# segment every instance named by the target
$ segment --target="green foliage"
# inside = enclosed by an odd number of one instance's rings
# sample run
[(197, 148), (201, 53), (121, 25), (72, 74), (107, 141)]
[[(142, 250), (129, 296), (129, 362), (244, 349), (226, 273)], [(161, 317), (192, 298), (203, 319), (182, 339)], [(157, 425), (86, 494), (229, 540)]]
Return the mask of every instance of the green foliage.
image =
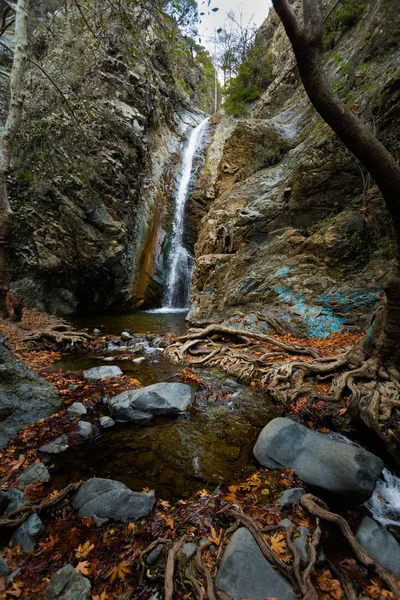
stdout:
[(247, 103), (258, 99), (261, 95), (258, 87), (252, 83), (252, 71), (247, 65), (243, 64), (238, 68), (238, 75), (235, 77), (230, 79), (224, 90), (225, 96), (225, 100), (223, 106), (226, 111), (233, 116), (238, 116), (243, 113), (244, 108)]
[(238, 116), (242, 114), (247, 103), (256, 100), (260, 97), (262, 91), (267, 88), (272, 79), (272, 71), (271, 62), (265, 54), (265, 50), (262, 46), (255, 43), (251, 47), (243, 64), (239, 66), (238, 73), (236, 77), (230, 79), (225, 87), (224, 92), (225, 96), (224, 109), (230, 114), (234, 116)]
[(354, 26), (360, 19), (367, 5), (367, 3), (361, 0), (342, 0), (341, 4), (338, 7), (327, 20), (324, 30), (324, 46), (326, 50), (333, 46), (334, 40), (338, 32), (344, 29), (348, 29)]

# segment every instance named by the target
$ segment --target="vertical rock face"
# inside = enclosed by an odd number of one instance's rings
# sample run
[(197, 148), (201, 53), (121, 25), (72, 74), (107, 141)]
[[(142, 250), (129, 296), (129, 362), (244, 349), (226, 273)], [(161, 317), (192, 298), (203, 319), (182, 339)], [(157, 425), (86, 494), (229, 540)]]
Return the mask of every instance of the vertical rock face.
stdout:
[[(390, 222), (378, 190), (311, 106), (291, 67), (294, 59), (283, 30), (272, 10), (270, 16), (257, 34), (264, 46), (266, 58), (271, 61), (275, 78), (256, 106), (249, 107), (248, 116), (241, 120), (224, 119), (217, 129), (205, 160), (208, 184), (203, 196), (212, 201), (209, 210), (202, 220), (196, 247), (190, 318), (193, 322), (204, 322), (223, 318), (239, 310), (268, 310), (290, 330), (313, 337), (324, 337), (348, 324), (360, 329), (367, 323), (380, 294), (382, 280), (390, 268), (391, 252)], [(398, 153), (400, 130), (399, 74), (395, 67), (400, 58), (400, 36), (394, 6), (381, 0), (366, 4), (358, 22), (338, 28), (334, 42), (335, 48), (326, 52), (324, 62), (332, 84), (342, 98), (365, 120), (375, 122), (378, 135), (394, 154)], [(285, 72), (289, 75), (276, 87)]]
[[(193, 107), (192, 100), (205, 107), (212, 90), (186, 93), (204, 83), (204, 76), (200, 66), (193, 61), (179, 31), (165, 21), (151, 4), (127, 19), (111, 8), (107, 9), (107, 35), (104, 36), (96, 16), (88, 13), (89, 25), (98, 38), (87, 28), (78, 11), (71, 10), (67, 21), (62, 11), (43, 17), (36, 31), (31, 57), (40, 64), (62, 91), (62, 95), (42, 72), (34, 67), (30, 73), (24, 120), (19, 135), (11, 185), (11, 201), (15, 216), (12, 246), (12, 288), (24, 298), (25, 304), (59, 314), (73, 313), (79, 310), (102, 310), (114, 307), (137, 306), (157, 295), (163, 278), (163, 264), (168, 240), (171, 190), (184, 135), (205, 116)], [(127, 3), (126, 10), (137, 10), (132, 3)]]

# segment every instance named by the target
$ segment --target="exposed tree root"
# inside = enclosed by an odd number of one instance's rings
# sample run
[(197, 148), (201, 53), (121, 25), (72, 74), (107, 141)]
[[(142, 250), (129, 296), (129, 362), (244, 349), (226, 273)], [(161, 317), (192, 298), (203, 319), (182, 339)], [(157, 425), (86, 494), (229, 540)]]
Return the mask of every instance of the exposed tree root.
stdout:
[[(10, 512), (5, 515), (6, 518), (0, 519), (0, 527), (16, 527), (23, 523), (31, 514), (50, 508), (62, 500), (66, 495), (72, 491), (76, 491), (81, 485), (83, 482), (82, 481), (75, 483), (71, 483), (62, 490), (55, 496), (42, 502), (36, 503), (28, 503)], [(11, 518), (21, 514), (24, 515), (17, 519)]]
[(336, 524), (340, 527), (342, 533), (351, 547), (358, 560), (368, 568), (372, 569), (385, 583), (393, 593), (396, 598), (400, 598), (400, 587), (393, 576), (371, 558), (365, 551), (353, 535), (347, 521), (340, 515), (330, 512), (322, 501), (318, 498), (310, 494), (307, 494), (301, 497), (300, 502), (310, 513), (317, 517)]
[(78, 349), (80, 350), (85, 349), (93, 338), (87, 333), (79, 331), (74, 331), (68, 324), (58, 324), (56, 325), (47, 327), (25, 335), (24, 338), (25, 343), (34, 349), (59, 350), (63, 351), (67, 350)]
[(270, 335), (239, 329), (234, 329), (214, 324), (212, 324), (202, 330), (193, 330), (184, 336), (177, 338), (177, 342), (182, 342), (189, 340), (203, 339), (208, 337), (215, 336), (232, 338), (257, 339), (275, 345), (292, 354), (308, 355), (318, 359), (319, 354), (315, 349), (289, 344)]
[(200, 546), (197, 550), (195, 562), (196, 568), (200, 575), (202, 575), (206, 581), (207, 587), (207, 596), (209, 600), (217, 600), (215, 593), (214, 585), (212, 577), (210, 572), (208, 568), (202, 563), (201, 556), (202, 552), (209, 548), (212, 542), (208, 542)]
[(182, 548), (184, 544), (189, 538), (187, 535), (183, 535), (177, 543), (169, 550), (166, 568), (165, 575), (165, 582), (164, 586), (165, 592), (165, 600), (173, 600), (174, 596), (174, 574), (176, 557)]
[[(196, 355), (204, 354), (201, 358), (189, 361), (191, 365), (202, 365), (218, 368), (245, 382), (258, 381), (261, 387), (269, 392), (275, 400), (287, 407), (301, 398), (306, 399), (308, 406), (303, 406), (304, 416), (309, 417), (314, 404), (323, 402), (325, 414), (335, 415), (345, 407), (349, 416), (360, 420), (382, 439), (390, 453), (398, 460), (400, 445), (400, 372), (395, 368), (386, 366), (376, 353), (367, 354), (367, 344), (359, 343), (347, 352), (331, 357), (320, 357), (315, 349), (286, 343), (272, 336), (244, 330), (237, 330), (217, 325), (211, 325), (203, 329), (190, 330), (188, 334), (177, 339), (166, 351), (173, 361), (179, 363), (185, 362), (188, 353), (197, 347)], [(249, 344), (250, 339), (265, 342), (255, 346)], [(234, 346), (234, 342), (245, 340), (246, 346)], [(298, 355), (294, 360), (287, 360), (290, 354)], [(346, 402), (345, 406), (339, 404), (344, 398)], [(275, 351), (271, 346), (280, 348)]]

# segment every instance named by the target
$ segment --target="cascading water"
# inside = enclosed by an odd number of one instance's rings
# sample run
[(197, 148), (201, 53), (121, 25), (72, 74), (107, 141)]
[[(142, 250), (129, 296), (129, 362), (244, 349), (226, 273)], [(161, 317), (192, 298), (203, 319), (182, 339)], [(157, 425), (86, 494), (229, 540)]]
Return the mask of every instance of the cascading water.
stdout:
[(169, 258), (167, 282), (164, 305), (163, 310), (183, 309), (188, 307), (191, 279), (194, 261), (192, 257), (183, 244), (184, 222), (185, 205), (187, 200), (195, 155), (200, 145), (209, 119), (206, 118), (193, 130), (191, 134), (183, 155), (182, 166), (182, 171), (177, 192)]

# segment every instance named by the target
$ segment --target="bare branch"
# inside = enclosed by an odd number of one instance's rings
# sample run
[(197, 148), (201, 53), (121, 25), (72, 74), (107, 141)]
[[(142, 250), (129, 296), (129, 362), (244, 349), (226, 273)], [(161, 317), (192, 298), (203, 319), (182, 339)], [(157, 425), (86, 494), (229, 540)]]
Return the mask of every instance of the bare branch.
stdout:
[(6, 43), (0, 39), (0, 46), (4, 47), (7, 50), (12, 54), (14, 54), (14, 50)]
[(12, 3), (7, 0), (3, 0), (3, 3), (8, 7), (15, 12), (16, 12), (17, 8), (17, 5)]
[(10, 73), (2, 70), (0, 70), (0, 76), (10, 79)]
[(297, 16), (288, 0), (272, 0), (273, 5), (285, 28), (287, 34), (292, 43), (295, 43), (298, 39), (302, 37), (303, 32), (299, 21)]

